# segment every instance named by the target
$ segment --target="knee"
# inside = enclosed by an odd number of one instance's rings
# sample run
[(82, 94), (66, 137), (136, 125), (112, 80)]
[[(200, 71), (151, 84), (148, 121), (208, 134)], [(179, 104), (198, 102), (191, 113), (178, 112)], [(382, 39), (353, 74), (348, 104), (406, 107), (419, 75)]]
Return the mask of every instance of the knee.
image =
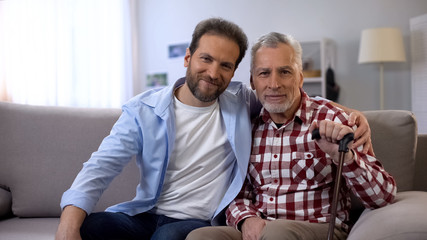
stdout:
[(284, 222), (276, 220), (277, 221), (272, 221), (267, 224), (264, 229), (261, 235), (261, 239), (263, 240), (282, 239), (290, 240), (305, 239), (300, 233), (300, 227), (298, 223), (294, 221), (288, 221)]
[(100, 214), (98, 213), (94, 213), (89, 215), (88, 215), (83, 222), (81, 227), (80, 230), (81, 234), (85, 234), (84, 235), (88, 234), (92, 232), (96, 232), (98, 227), (103, 225), (101, 222), (105, 220), (107, 218), (100, 217)]
[(87, 216), (82, 225), (80, 229), (80, 232), (82, 239), (107, 239), (108, 236), (115, 236), (116, 232), (120, 232), (120, 231), (123, 226), (127, 221), (127, 220), (124, 214), (117, 213), (101, 212), (93, 213)]
[(82, 239), (100, 239), (99, 236), (100, 235), (102, 231), (101, 227), (105, 226), (105, 221), (109, 220), (109, 218), (101, 216), (103, 214), (99, 213), (92, 213), (86, 217), (80, 229), (80, 232)]
[(199, 228), (192, 231), (187, 235), (186, 240), (196, 240), (203, 239), (208, 240), (212, 239), (212, 240), (216, 238), (212, 238), (211, 233), (211, 232), (213, 232), (208, 230), (212, 227), (201, 227), (203, 228)]
[(207, 240), (216, 240), (220, 239), (225, 240), (241, 240), (241, 233), (233, 228), (231, 227), (222, 226), (220, 227), (205, 227), (193, 230), (193, 231), (188, 234), (186, 240), (198, 240), (202, 239)]
[(172, 240), (185, 239), (187, 232), (172, 231), (165, 229), (161, 229), (156, 231), (155, 232), (151, 238), (151, 240), (161, 240), (165, 239)]
[(151, 239), (154, 240), (158, 239), (160, 240), (165, 239), (172, 240), (185, 239), (186, 237), (192, 230), (200, 228), (207, 226), (210, 226), (210, 223), (205, 221), (193, 220), (182, 220), (184, 221), (179, 221), (163, 225), (156, 230)]

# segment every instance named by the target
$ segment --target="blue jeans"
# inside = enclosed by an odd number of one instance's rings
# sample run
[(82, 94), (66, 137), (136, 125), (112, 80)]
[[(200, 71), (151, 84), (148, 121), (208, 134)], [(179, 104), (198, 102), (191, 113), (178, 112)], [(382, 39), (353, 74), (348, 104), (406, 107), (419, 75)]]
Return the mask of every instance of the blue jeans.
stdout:
[(184, 240), (189, 232), (197, 228), (208, 226), (210, 226), (210, 222), (201, 220), (193, 219), (183, 220), (171, 218), (165, 216), (146, 213), (142, 213), (134, 216), (130, 216), (122, 213), (101, 212), (90, 214), (85, 220), (80, 231), (83, 240), (89, 240), (100, 239), (98, 240), (112, 239), (116, 240), (121, 239), (136, 239), (143, 240), (147, 239), (160, 240)]

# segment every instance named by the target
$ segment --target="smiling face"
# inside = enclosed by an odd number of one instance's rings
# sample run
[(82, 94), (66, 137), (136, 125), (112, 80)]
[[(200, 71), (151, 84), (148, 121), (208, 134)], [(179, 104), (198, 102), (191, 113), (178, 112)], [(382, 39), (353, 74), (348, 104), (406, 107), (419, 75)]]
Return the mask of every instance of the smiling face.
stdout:
[(251, 82), (252, 88), (256, 90), (257, 96), (264, 107), (270, 114), (274, 122), (279, 123), (283, 123), (293, 117), (299, 105), (301, 96), (300, 90), (303, 84), (303, 75), (294, 60), (294, 49), (288, 45), (280, 42), (275, 48), (267, 47), (262, 47), (256, 52), (253, 69), (251, 75)]
[(212, 104), (228, 86), (234, 74), (236, 61), (239, 55), (239, 47), (237, 43), (225, 37), (211, 34), (206, 34), (201, 37), (197, 50), (191, 55), (189, 50), (187, 48), (184, 65), (187, 69), (186, 76), (186, 83), (183, 87), (183, 90), (189, 90), (192, 94), (177, 95), (179, 100), (187, 104), (195, 106), (206, 106)]

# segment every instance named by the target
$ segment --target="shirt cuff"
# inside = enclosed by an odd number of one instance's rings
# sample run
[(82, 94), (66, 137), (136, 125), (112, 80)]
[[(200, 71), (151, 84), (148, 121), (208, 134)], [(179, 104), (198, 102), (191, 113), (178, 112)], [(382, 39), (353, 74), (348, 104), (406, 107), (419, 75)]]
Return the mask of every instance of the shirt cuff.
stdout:
[(60, 205), (62, 210), (63, 209), (67, 206), (71, 205), (80, 208), (85, 211), (88, 215), (92, 212), (95, 206), (96, 202), (93, 201), (88, 197), (80, 192), (76, 191), (70, 189), (65, 192), (64, 193), (62, 197)]
[(356, 151), (350, 150), (353, 151), (353, 158), (354, 160), (350, 163), (344, 163), (343, 166), (343, 173), (346, 177), (351, 178), (356, 178), (364, 174), (365, 164), (362, 160), (361, 162), (361, 157), (360, 157), (358, 152)]

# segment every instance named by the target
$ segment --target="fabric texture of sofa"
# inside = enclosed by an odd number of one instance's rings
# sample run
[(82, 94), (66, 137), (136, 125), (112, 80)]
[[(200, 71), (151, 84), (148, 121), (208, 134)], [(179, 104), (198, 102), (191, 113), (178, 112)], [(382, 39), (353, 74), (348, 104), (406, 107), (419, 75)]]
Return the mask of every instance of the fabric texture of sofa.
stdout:
[[(82, 165), (97, 148), (121, 113), (120, 109), (94, 109), (40, 106), (33, 106), (0, 102), (0, 240), (41, 239), (53, 239), (58, 225), (61, 211), (59, 204), (63, 192), (68, 189)], [(398, 186), (398, 193), (395, 203), (380, 209), (363, 211), (352, 230), (348, 239), (427, 239), (427, 175), (423, 173), (427, 168), (427, 135), (417, 135), (416, 119), (410, 111), (387, 110), (364, 112), (368, 119), (372, 130), (372, 137), (375, 153), (387, 170), (394, 176)], [(114, 181), (102, 196), (94, 211), (101, 211), (112, 204), (133, 199), (139, 175), (133, 160)], [(356, 211), (359, 205), (355, 204)]]

